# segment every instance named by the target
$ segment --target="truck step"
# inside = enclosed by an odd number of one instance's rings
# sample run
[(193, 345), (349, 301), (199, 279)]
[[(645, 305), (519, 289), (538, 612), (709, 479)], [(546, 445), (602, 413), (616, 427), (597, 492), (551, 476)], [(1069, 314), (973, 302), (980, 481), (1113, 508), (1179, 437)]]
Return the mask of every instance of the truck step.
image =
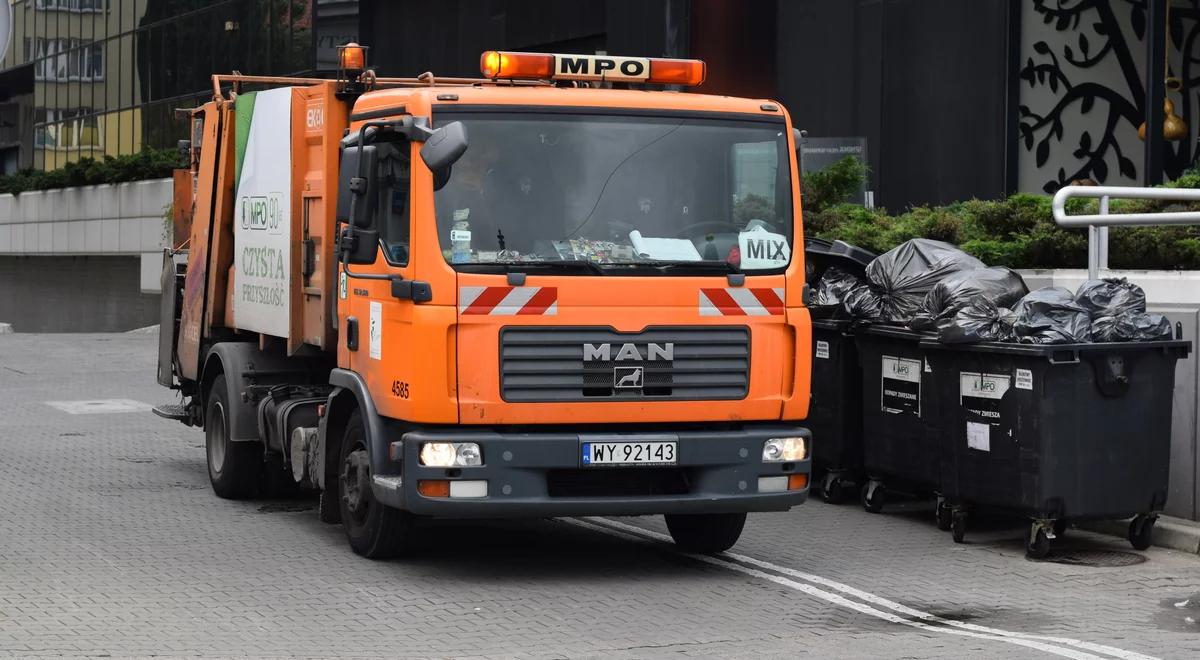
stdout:
[(152, 408), (152, 412), (156, 415), (167, 419), (171, 419), (181, 421), (189, 421), (191, 417), (188, 407), (182, 404), (161, 404)]

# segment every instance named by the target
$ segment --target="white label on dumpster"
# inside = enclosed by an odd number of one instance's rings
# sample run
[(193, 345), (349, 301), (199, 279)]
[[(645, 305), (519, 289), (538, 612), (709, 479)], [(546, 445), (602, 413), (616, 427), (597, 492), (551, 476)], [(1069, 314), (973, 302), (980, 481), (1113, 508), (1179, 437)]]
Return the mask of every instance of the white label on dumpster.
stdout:
[(815, 354), (816, 358), (825, 359), (829, 359), (829, 343), (826, 341), (822, 341), (818, 340), (816, 343), (816, 347)]
[(1033, 380), (1032, 371), (1027, 369), (1016, 369), (1015, 378), (1015, 385), (1016, 389), (1033, 390)]
[(966, 372), (960, 372), (960, 397), (971, 397), (997, 400), (1002, 399), (1009, 388), (1010, 377), (1006, 375)]
[(967, 444), (969, 448), (987, 452), (990, 452), (990, 437), (991, 425), (982, 423), (972, 422), (966, 422), (966, 430)]
[(921, 379), (922, 361), (884, 355), (881, 361), (881, 411), (896, 414), (910, 413), (921, 417)]

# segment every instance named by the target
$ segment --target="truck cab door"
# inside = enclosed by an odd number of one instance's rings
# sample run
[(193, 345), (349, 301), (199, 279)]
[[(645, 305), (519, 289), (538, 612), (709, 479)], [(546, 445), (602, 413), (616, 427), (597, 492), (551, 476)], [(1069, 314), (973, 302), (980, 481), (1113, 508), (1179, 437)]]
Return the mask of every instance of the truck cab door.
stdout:
[[(339, 349), (339, 364), (360, 374), (364, 378), (378, 410), (387, 416), (390, 400), (407, 398), (408, 385), (398, 376), (407, 371), (413, 332), (413, 300), (395, 297), (391, 280), (347, 277), (344, 264), (339, 279), (339, 317), (342, 330)], [(379, 234), (374, 263), (349, 266), (351, 273), (385, 278), (397, 276), (407, 279), (412, 277), (413, 261), (410, 256), (411, 145), (406, 139), (375, 142), (375, 155), (373, 185), (357, 203), (367, 203), (371, 210), (371, 229)]]

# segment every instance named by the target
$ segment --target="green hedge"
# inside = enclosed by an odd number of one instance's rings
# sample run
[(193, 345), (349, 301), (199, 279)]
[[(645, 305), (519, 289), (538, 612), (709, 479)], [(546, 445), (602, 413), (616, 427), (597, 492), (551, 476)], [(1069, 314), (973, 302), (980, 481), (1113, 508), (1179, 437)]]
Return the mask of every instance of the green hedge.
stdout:
[(12, 175), (0, 176), (0, 194), (60, 188), (66, 187), (116, 183), (170, 177), (173, 169), (187, 166), (177, 149), (159, 149), (147, 148), (137, 154), (117, 157), (106, 156), (101, 160), (86, 158), (70, 163), (59, 169), (47, 171), (33, 170), (24, 170)]
[[(1053, 222), (1050, 196), (1019, 194), (997, 201), (971, 200), (938, 207), (918, 207), (897, 215), (845, 203), (822, 206), (819, 199), (806, 193), (804, 201), (805, 234), (828, 239), (838, 239), (882, 253), (911, 238), (922, 237), (951, 242), (990, 265), (1002, 265), (1017, 268), (1082, 268), (1087, 266), (1087, 231), (1062, 229)], [(1109, 267), (1121, 269), (1200, 269), (1200, 227), (1185, 226), (1163, 227), (1115, 227), (1110, 229)], [(1110, 205), (1111, 212), (1200, 211), (1200, 203), (1183, 204), (1141, 200), (1113, 200)], [(1068, 203), (1069, 213), (1098, 213), (1098, 201), (1080, 199)], [(1200, 188), (1200, 172), (1188, 172), (1167, 187)]]

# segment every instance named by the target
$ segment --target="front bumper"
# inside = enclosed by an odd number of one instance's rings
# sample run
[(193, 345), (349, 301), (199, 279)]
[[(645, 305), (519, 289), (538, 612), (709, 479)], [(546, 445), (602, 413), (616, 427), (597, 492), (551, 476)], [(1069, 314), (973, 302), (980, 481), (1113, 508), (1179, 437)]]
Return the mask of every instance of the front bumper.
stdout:
[[(764, 441), (772, 437), (797, 436), (808, 437), (811, 457), (811, 436), (806, 428), (777, 425), (749, 425), (737, 430), (702, 431), (592, 432), (513, 433), (489, 429), (420, 430), (403, 434), (402, 461), (388, 463), (388, 469), (374, 477), (372, 491), (377, 501), (420, 515), (465, 518), (541, 517), (587, 515), (699, 514), (786, 510), (807, 500), (808, 488), (776, 492), (758, 492), (759, 478), (811, 473), (811, 459), (787, 463), (765, 463), (760, 460)], [(601, 438), (607, 441), (633, 441), (652, 436), (656, 441), (668, 436), (677, 442), (677, 463), (672, 466), (606, 467), (581, 467), (581, 442)], [(447, 468), (421, 466), (418, 457), (421, 444), (432, 441), (475, 442), (481, 447), (484, 466)], [(487, 496), (474, 498), (426, 497), (416, 490), (420, 480), (486, 480)]]

